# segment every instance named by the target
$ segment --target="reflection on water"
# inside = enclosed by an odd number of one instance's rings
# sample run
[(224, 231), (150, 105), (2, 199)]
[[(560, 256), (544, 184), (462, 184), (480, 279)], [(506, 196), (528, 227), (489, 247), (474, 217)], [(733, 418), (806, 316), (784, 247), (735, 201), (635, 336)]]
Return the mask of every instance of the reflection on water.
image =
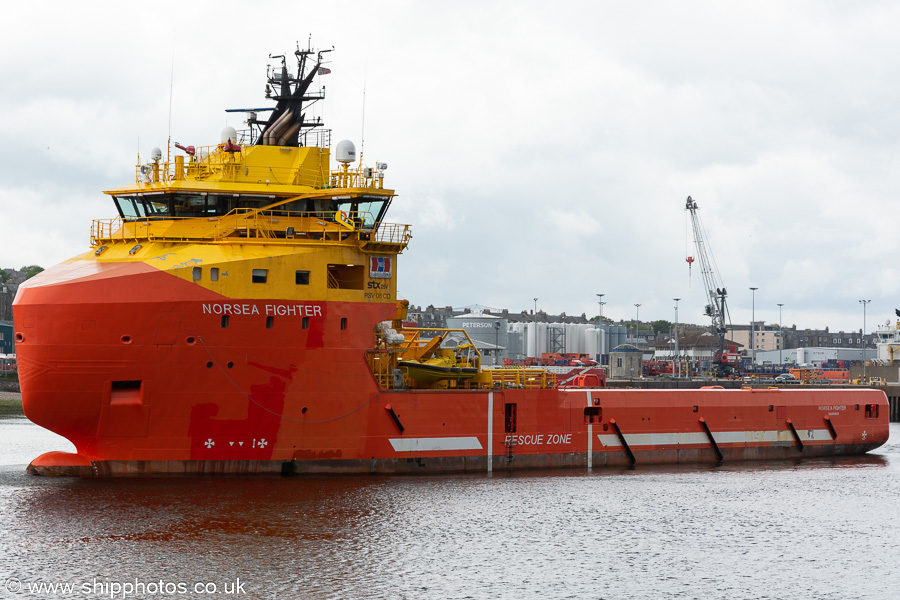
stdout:
[[(22, 474), (26, 457), (17, 467), (0, 466), (0, 511), (4, 541), (0, 547), (0, 583), (11, 575), (25, 581), (111, 583), (137, 580), (217, 584), (219, 595), (185, 593), (177, 597), (320, 598), (892, 598), (900, 583), (900, 447), (892, 442), (875, 456), (714, 466), (423, 477), (172, 478), (99, 480), (45, 479)], [(0, 421), (0, 439), (35, 433), (30, 428), (12, 429)], [(225, 584), (243, 581), (243, 594), (224, 594)], [(86, 598), (110, 597), (99, 588)], [(898, 425), (892, 425), (892, 440), (900, 439)]]

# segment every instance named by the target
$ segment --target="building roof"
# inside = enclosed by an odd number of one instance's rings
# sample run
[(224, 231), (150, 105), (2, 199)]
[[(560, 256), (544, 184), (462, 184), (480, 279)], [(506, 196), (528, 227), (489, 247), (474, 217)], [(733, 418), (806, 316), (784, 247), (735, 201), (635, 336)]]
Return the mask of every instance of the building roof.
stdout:
[[(679, 348), (685, 350), (693, 348), (718, 348), (719, 342), (719, 338), (708, 331), (687, 331), (679, 334)], [(650, 343), (649, 346), (655, 349), (663, 349), (674, 348), (675, 341), (674, 336), (668, 336), (663, 340)], [(739, 348), (744, 346), (743, 345), (725, 338), (725, 346), (732, 345)]]

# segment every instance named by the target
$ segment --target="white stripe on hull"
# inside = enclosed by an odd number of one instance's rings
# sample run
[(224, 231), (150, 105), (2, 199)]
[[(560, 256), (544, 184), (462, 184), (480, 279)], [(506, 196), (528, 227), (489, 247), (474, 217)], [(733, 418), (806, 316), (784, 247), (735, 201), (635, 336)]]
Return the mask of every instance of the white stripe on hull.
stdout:
[(439, 437), (435, 438), (394, 438), (388, 439), (396, 452), (448, 451), (455, 450), (480, 450), (483, 448), (477, 437)]
[[(705, 432), (675, 432), (671, 433), (624, 434), (625, 439), (630, 447), (653, 446), (709, 445), (710, 441)], [(793, 434), (790, 430), (769, 430), (765, 431), (712, 431), (717, 444), (776, 443), (774, 442), (796, 443)], [(825, 429), (798, 429), (797, 432), (802, 442), (823, 441), (831, 441), (832, 437), (829, 431)], [(603, 447), (621, 447), (621, 443), (615, 434), (599, 434), (598, 438)]]

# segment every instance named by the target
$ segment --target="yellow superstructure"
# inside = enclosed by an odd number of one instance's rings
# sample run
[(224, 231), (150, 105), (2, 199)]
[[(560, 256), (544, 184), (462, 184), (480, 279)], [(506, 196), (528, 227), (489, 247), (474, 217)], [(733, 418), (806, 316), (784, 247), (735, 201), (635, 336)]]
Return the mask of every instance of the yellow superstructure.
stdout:
[(329, 148), (258, 146), (241, 147), (233, 144), (222, 144), (190, 154), (186, 163), (180, 155), (172, 164), (158, 160), (137, 167), (136, 183), (105, 192), (114, 198), (120, 210), (119, 218), (93, 221), (91, 234), (92, 250), (77, 259), (116, 262), (140, 261), (228, 297), (255, 299), (271, 298), (393, 302), (397, 297), (394, 277), (373, 278), (369, 258), (373, 256), (391, 259), (404, 249), (410, 238), (409, 226), (378, 221), (395, 193), (383, 187), (384, 172), (362, 167), (331, 170)]

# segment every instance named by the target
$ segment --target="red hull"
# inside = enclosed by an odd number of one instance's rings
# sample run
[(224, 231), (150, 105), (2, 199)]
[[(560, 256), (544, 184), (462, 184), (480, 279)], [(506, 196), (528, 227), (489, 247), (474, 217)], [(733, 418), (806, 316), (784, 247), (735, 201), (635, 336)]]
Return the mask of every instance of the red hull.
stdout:
[[(64, 264), (20, 289), (15, 312), (20, 378), (25, 411), (30, 420), (73, 441), (78, 455), (51, 453), (35, 460), (29, 468), (34, 473), (98, 474), (295, 472), (414, 473), (532, 468), (711, 462), (864, 453), (888, 440), (887, 399), (877, 390), (561, 390), (381, 390), (365, 361), (376, 323), (393, 317), (393, 304), (334, 302), (295, 302), (228, 299), (141, 263), (113, 264), (84, 273)], [(226, 303), (230, 316), (227, 328), (221, 325)]]

